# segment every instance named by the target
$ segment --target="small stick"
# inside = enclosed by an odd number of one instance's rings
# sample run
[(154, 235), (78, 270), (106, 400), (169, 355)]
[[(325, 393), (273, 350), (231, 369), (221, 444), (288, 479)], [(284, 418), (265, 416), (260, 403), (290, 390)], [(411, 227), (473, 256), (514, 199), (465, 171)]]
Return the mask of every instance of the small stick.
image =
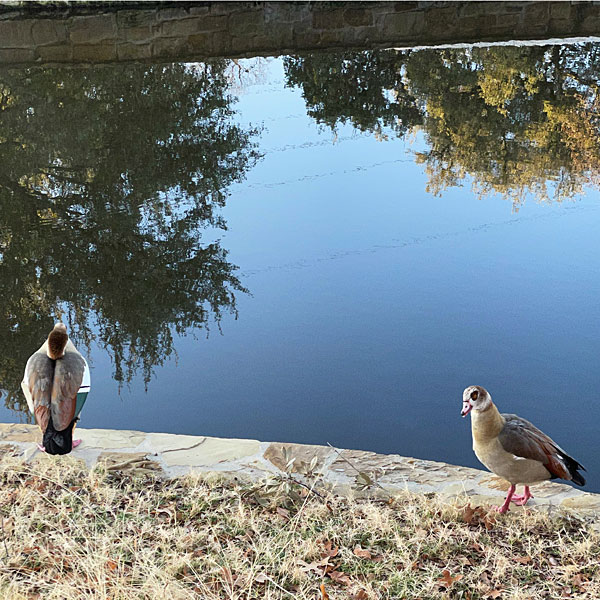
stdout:
[(2, 534), (2, 539), (5, 551), (5, 558), (8, 558), (9, 554), (6, 539), (4, 527), (4, 520), (3, 515), (0, 515), (1, 520)]

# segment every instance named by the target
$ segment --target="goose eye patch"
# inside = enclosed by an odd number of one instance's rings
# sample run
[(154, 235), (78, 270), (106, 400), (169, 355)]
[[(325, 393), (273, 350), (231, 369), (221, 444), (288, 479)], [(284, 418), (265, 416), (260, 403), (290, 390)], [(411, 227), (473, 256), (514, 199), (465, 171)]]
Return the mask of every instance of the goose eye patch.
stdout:
[(473, 391), (470, 396), (471, 399), (473, 400), (477, 400), (479, 395), (478, 391)]

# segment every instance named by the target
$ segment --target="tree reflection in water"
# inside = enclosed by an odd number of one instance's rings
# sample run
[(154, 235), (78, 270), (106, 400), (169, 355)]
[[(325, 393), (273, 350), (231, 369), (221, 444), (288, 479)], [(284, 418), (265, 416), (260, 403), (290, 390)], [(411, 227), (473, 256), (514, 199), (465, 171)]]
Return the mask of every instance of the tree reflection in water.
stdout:
[(301, 87), (310, 114), (317, 122), (335, 129), (337, 125), (349, 122), (360, 131), (372, 131), (382, 138), (391, 133), (403, 137), (407, 132), (422, 130), (429, 149), (416, 155), (428, 173), (428, 191), (438, 195), (447, 187), (461, 185), (467, 176), (472, 178), (474, 191), (480, 196), (498, 193), (511, 200), (517, 209), (527, 193), (542, 201), (560, 201), (581, 192), (584, 184), (600, 184), (600, 102), (598, 92), (600, 81), (600, 43), (583, 43), (570, 45), (398, 51), (373, 51), (289, 57), (285, 60), (287, 85)]
[(202, 243), (202, 230), (209, 226), (226, 228), (217, 210), (224, 205), (231, 183), (242, 178), (258, 158), (253, 140), (256, 130), (235, 125), (225, 70), (228, 62), (221, 60), (191, 67), (183, 64), (5, 70), (0, 73), (0, 247), (1, 343), (0, 373), (7, 406), (17, 409), (23, 406), (19, 385), (25, 362), (51, 329), (54, 315), (66, 319), (76, 341), (84, 346), (95, 341), (113, 357), (116, 380), (126, 382), (140, 368), (147, 382), (154, 368), (173, 352), (173, 334), (219, 321), (224, 311), (236, 312), (235, 292), (246, 292), (219, 242)]

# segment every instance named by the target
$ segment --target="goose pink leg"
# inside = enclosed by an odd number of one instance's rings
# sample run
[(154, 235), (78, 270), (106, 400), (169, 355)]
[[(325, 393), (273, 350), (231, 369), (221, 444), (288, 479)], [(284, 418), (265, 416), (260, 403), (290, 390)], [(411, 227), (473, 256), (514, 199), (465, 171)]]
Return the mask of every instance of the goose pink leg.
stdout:
[(503, 513), (507, 512), (508, 510), (516, 488), (516, 485), (511, 485), (508, 491), (506, 499), (502, 506), (494, 506), (493, 508), (496, 512)]
[(513, 495), (512, 500), (516, 505), (520, 506), (524, 506), (530, 498), (534, 498), (530, 491), (529, 486), (525, 485), (524, 488), (524, 494), (520, 495)]

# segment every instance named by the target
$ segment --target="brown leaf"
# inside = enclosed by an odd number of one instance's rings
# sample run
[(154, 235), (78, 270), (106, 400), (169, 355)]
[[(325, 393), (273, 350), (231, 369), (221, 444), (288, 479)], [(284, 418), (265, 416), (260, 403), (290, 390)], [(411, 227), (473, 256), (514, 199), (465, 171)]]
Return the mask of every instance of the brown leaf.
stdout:
[(339, 547), (333, 547), (333, 543), (329, 540), (327, 540), (324, 544), (324, 550), (321, 554), (321, 557), (329, 557), (333, 558), (338, 555), (339, 551)]
[(276, 509), (277, 514), (286, 520), (289, 520), (289, 511), (286, 509), (278, 506)]
[(495, 524), (496, 522), (496, 517), (498, 513), (494, 512), (489, 512), (482, 517), (482, 521), (487, 530), (491, 530)]
[(329, 596), (325, 588), (325, 586), (322, 582), (320, 586), (321, 596), (321, 600), (328, 600), (329, 598)]
[(573, 576), (572, 580), (572, 584), (577, 587), (579, 587), (584, 586), (587, 581), (587, 579), (583, 574), (579, 573), (578, 573)]
[(459, 574), (453, 577), (450, 573), (446, 568), (442, 573), (442, 578), (438, 579), (438, 583), (447, 589), (451, 587), (454, 583), (462, 579), (463, 575)]
[(503, 590), (501, 588), (495, 589), (487, 594), (486, 595), (485, 597), (488, 598), (495, 599), (500, 598)]
[(115, 571), (116, 569), (117, 571), (118, 565), (115, 561), (111, 560), (108, 560), (106, 564), (106, 565), (110, 571)]
[(351, 585), (352, 582), (349, 577), (344, 573), (336, 570), (334, 571), (329, 572), (329, 577), (334, 581), (337, 583), (341, 583), (345, 585)]
[(527, 564), (532, 562), (532, 558), (529, 556), (525, 556), (521, 557), (516, 557), (515, 560), (521, 564)]
[(356, 545), (353, 551), (354, 555), (360, 558), (367, 559), (371, 559), (372, 557), (370, 550), (362, 549), (360, 545)]
[(470, 504), (467, 504), (464, 508), (462, 517), (464, 522), (470, 525), (476, 515), (477, 509), (472, 508)]
[(360, 589), (357, 593), (352, 596), (351, 595), (351, 600), (367, 600), (368, 596), (367, 592), (363, 589)]

